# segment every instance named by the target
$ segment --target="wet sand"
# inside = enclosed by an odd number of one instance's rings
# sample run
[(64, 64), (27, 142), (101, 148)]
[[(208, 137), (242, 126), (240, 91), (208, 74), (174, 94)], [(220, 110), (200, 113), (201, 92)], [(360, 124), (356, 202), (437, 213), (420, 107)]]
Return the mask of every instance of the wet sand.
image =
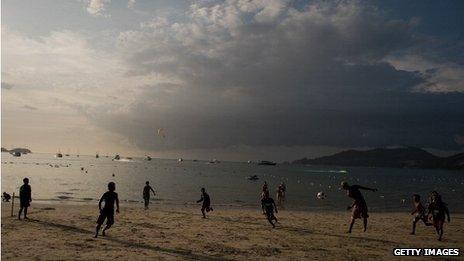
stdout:
[(433, 228), (418, 224), (417, 235), (409, 235), (411, 216), (407, 213), (370, 213), (368, 232), (363, 232), (360, 220), (356, 223), (352, 234), (346, 234), (350, 212), (324, 212), (280, 211), (277, 215), (281, 224), (274, 230), (267, 222), (259, 209), (217, 206), (207, 219), (202, 218), (198, 207), (188, 206), (168, 206), (156, 204), (151, 206), (150, 210), (144, 211), (142, 205), (128, 204), (121, 206), (121, 213), (116, 215), (116, 222), (105, 237), (93, 238), (95, 223), (98, 213), (96, 205), (37, 204), (33, 202), (28, 221), (19, 221), (15, 218), (10, 217), (10, 203), (2, 203), (2, 238), (1, 254), (2, 260), (109, 260), (183, 260), (188, 259), (211, 260), (287, 260), (316, 259), (330, 260), (393, 259), (392, 250), (396, 247), (432, 247), (464, 249), (464, 214), (452, 215), (451, 223), (446, 223), (444, 241), (438, 243)]

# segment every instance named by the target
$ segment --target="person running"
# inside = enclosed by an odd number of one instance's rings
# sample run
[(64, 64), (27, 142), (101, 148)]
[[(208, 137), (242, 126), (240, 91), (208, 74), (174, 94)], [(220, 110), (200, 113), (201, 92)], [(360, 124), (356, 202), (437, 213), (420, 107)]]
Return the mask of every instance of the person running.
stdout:
[(18, 216), (19, 221), (21, 218), (21, 214), (24, 209), (24, 219), (28, 219), (27, 214), (27, 210), (30, 205), (31, 200), (32, 202), (31, 193), (31, 187), (29, 184), (29, 180), (28, 178), (24, 178), (23, 181), (24, 184), (20, 187), (19, 195), (20, 199), (20, 208)]
[(443, 229), (445, 221), (445, 214), (447, 217), (448, 222), (450, 222), (450, 214), (446, 203), (443, 202), (441, 196), (436, 191), (432, 191), (434, 192), (431, 192), (431, 198), (430, 196), (431, 201), (428, 207), (428, 211), (427, 216), (428, 217), (432, 216), (432, 222), (434, 226), (439, 237), (438, 240), (441, 241), (443, 236), (444, 229)]
[(201, 188), (202, 195), (201, 196), (200, 200), (197, 201), (197, 203), (203, 202), (202, 206), (201, 211), (203, 215), (203, 218), (206, 218), (206, 214), (205, 212), (213, 211), (213, 209), (211, 206), (210, 196), (207, 194), (205, 188)]
[(274, 219), (278, 224), (278, 221), (274, 214), (274, 209), (276, 214), (277, 212), (278, 214), (278, 210), (276, 205), (274, 201), (269, 195), (269, 193), (264, 193), (264, 196), (261, 201), (262, 210), (264, 215), (266, 215), (266, 217), (269, 222), (272, 226), (274, 228), (275, 228), (275, 224), (273, 222)]
[(146, 184), (143, 190), (143, 196), (145, 208), (146, 211), (148, 209), (150, 197), (150, 192), (152, 192), (154, 196), (156, 195), (154, 189), (149, 185), (149, 181), (146, 181)]
[(421, 221), (421, 219), (426, 226), (431, 226), (432, 224), (428, 222), (426, 214), (426, 210), (424, 206), (422, 204), (420, 200), (421, 199), (420, 195), (414, 193), (413, 198), (414, 209), (410, 215), (414, 215), (412, 230), (411, 235), (415, 235), (416, 226), (417, 222)]
[[(102, 235), (105, 236), (105, 232), (114, 224), (114, 206), (116, 202), (116, 212), (119, 213), (119, 203), (118, 194), (115, 192), (116, 186), (114, 182), (108, 182), (108, 191), (103, 194), (99, 202), (99, 206), (100, 214), (97, 220), (97, 224), (96, 229), (95, 238), (97, 238), (101, 227), (105, 220), (107, 220), (106, 225), (102, 232)], [(102, 202), (105, 201), (104, 207), (102, 209)]]
[(369, 215), (368, 214), (368, 209), (367, 204), (360, 190), (360, 189), (367, 190), (374, 192), (378, 190), (374, 188), (369, 188), (358, 185), (350, 185), (345, 181), (341, 183), (342, 188), (347, 191), (347, 195), (354, 200), (353, 204), (347, 208), (348, 210), (352, 209), (352, 215), (348, 233), (351, 233), (355, 220), (359, 218), (363, 218), (364, 233), (367, 229), (367, 223)]

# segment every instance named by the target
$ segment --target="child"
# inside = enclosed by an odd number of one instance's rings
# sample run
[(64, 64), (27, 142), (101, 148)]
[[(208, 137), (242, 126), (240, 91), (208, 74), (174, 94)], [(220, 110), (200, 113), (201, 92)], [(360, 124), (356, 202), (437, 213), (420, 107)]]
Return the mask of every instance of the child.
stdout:
[(153, 189), (149, 184), (149, 181), (146, 181), (146, 184), (143, 190), (143, 197), (145, 206), (145, 210), (149, 209), (148, 208), (150, 197), (150, 191), (152, 192), (154, 196), (156, 195), (154, 190)]
[(443, 230), (445, 219), (445, 214), (446, 214), (448, 222), (450, 222), (450, 216), (449, 211), (446, 204), (442, 201), (441, 196), (436, 191), (432, 191), (434, 192), (431, 192), (431, 198), (430, 196), (431, 201), (428, 207), (428, 210), (427, 217), (430, 217), (430, 213), (432, 216), (432, 221), (437, 233), (439, 236), (438, 240), (441, 241), (443, 236), (444, 228)]
[(6, 192), (3, 192), (2, 200), (5, 202), (9, 202), (11, 198), (11, 195)]
[(358, 185), (349, 185), (346, 181), (341, 183), (342, 188), (346, 190), (349, 197), (355, 199), (352, 205), (347, 208), (352, 209), (352, 213), (351, 222), (349, 228), (348, 233), (351, 233), (355, 220), (359, 218), (363, 218), (364, 232), (367, 230), (367, 219), (369, 218), (367, 204), (363, 196), (360, 191), (360, 189), (373, 191), (374, 192), (378, 190), (376, 189), (369, 188)]
[(31, 200), (32, 202), (31, 195), (31, 187), (29, 184), (29, 180), (28, 178), (24, 178), (23, 181), (24, 184), (20, 187), (20, 193), (19, 191), (20, 199), (20, 208), (18, 216), (19, 221), (21, 219), (20, 217), (23, 210), (24, 210), (24, 219), (28, 219), (27, 214), (27, 210), (30, 205)]
[(283, 207), (283, 203), (285, 202), (285, 193), (286, 187), (285, 189), (285, 185), (283, 182), (278, 186), (277, 191), (277, 195), (278, 203), (280, 207)]
[[(114, 192), (116, 188), (114, 182), (110, 182), (108, 185), (108, 191), (103, 194), (99, 202), (99, 206), (100, 214), (97, 221), (96, 231), (95, 238), (97, 238), (100, 229), (102, 224), (104, 223), (105, 219), (107, 219), (106, 226), (102, 231), (102, 235), (105, 236), (105, 231), (111, 227), (114, 223), (114, 205), (116, 202), (116, 212), (119, 213), (119, 204), (118, 193)], [(101, 206), (103, 201), (105, 201), (104, 207)]]
[(274, 219), (278, 224), (278, 221), (274, 214), (274, 208), (276, 213), (278, 213), (278, 211), (276, 205), (274, 201), (269, 195), (269, 193), (264, 193), (263, 197), (261, 201), (262, 209), (264, 215), (266, 215), (267, 219), (272, 226), (274, 228), (275, 228), (275, 224), (273, 222)]
[(203, 215), (203, 218), (206, 218), (205, 212), (213, 211), (213, 208), (209, 205), (211, 205), (210, 197), (206, 192), (205, 188), (201, 188), (202, 196), (201, 194), (201, 199), (197, 201), (197, 203), (202, 202), (203, 202), (202, 206), (201, 211)]
[(269, 191), (267, 182), (265, 181), (262, 187), (262, 191), (261, 196), (263, 199), (265, 196), (265, 194), (269, 194)]
[(417, 222), (421, 221), (422, 220), (425, 225), (428, 226), (433, 225), (428, 222), (427, 217), (425, 212), (426, 212), (425, 208), (420, 201), (420, 195), (414, 194), (413, 197), (414, 210), (412, 211), (411, 215), (415, 215), (413, 221), (412, 232), (409, 234), (414, 235), (415, 235), (416, 226)]

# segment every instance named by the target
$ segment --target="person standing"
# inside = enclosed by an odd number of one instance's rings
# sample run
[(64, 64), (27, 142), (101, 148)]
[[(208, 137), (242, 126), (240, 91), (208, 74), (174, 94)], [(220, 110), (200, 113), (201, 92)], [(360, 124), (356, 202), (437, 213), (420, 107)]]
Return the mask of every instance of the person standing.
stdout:
[(31, 187), (29, 184), (29, 180), (28, 178), (24, 178), (23, 181), (24, 184), (20, 187), (19, 196), (20, 194), (20, 208), (18, 216), (19, 221), (21, 218), (21, 214), (24, 209), (24, 219), (28, 219), (27, 214), (27, 210), (30, 205), (31, 200), (32, 202), (31, 193)]
[(143, 196), (145, 208), (146, 211), (148, 209), (150, 197), (150, 192), (152, 192), (154, 196), (156, 195), (154, 189), (149, 185), (149, 181), (146, 181), (146, 184), (143, 190)]

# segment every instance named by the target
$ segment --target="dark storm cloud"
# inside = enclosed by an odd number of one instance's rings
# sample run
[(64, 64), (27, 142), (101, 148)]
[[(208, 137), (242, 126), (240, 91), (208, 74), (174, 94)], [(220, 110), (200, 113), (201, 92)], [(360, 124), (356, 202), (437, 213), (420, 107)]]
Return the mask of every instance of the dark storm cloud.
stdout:
[[(186, 14), (186, 21), (155, 20), (140, 31), (120, 35), (127, 49), (127, 61), (133, 66), (128, 75), (158, 74), (172, 81), (145, 86), (141, 95), (126, 111), (95, 113), (90, 117), (100, 125), (123, 134), (141, 148), (156, 149), (219, 148), (242, 144), (254, 146), (290, 146), (323, 145), (342, 147), (405, 145), (445, 149), (455, 149), (462, 145), (455, 142), (455, 136), (464, 134), (464, 93), (442, 93), (416, 92), (418, 86), (428, 86), (430, 76), (418, 71), (401, 71), (385, 61), (386, 56), (413, 50), (425, 40), (413, 33), (414, 23), (403, 20), (390, 20), (385, 13), (362, 2), (316, 3), (297, 9), (290, 4), (282, 6), (281, 1), (271, 2), (261, 6), (232, 1), (202, 5), (194, 4)], [(165, 139), (156, 134), (158, 127), (166, 131)]]

